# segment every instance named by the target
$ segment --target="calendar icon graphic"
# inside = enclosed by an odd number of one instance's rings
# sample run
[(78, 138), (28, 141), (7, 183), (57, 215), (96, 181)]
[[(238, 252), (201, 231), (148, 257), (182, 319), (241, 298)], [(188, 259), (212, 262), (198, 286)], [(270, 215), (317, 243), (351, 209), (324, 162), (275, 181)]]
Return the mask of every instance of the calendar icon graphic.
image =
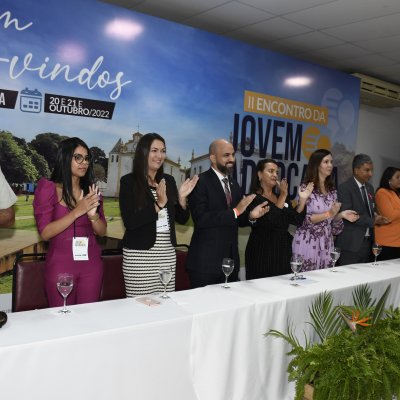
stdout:
[(37, 113), (41, 112), (42, 108), (42, 93), (40, 92), (35, 88), (34, 90), (30, 90), (26, 88), (20, 92), (20, 110), (24, 112)]

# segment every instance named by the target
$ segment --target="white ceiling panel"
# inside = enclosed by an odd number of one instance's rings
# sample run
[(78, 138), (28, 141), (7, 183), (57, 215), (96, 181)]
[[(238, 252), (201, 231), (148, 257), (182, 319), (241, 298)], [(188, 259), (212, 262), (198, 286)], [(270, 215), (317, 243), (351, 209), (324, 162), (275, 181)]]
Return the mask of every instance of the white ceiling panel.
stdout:
[(383, 16), (389, 15), (400, 12), (400, 1), (398, 0), (337, 0), (337, 1), (287, 15), (287, 18), (295, 22), (318, 29), (322, 29), (332, 27), (344, 25), (351, 23)]
[[(130, 8), (140, 12), (145, 13), (178, 22), (180, 22), (195, 15), (202, 13), (227, 2), (224, 0), (203, 0), (200, 2), (196, 2), (181, 0), (149, 0), (143, 1), (143, 0), (134, 5)], [(123, 0), (128, 1), (130, 0)]]
[(283, 39), (277, 41), (275, 42), (281, 44), (284, 46), (290, 46), (293, 50), (294, 54), (317, 49), (339, 45), (344, 43), (343, 41), (324, 34), (316, 31), (311, 32)]
[(390, 37), (376, 39), (372, 39), (367, 41), (362, 41), (356, 42), (359, 46), (364, 48), (370, 51), (380, 53), (388, 53), (392, 51), (396, 51), (399, 47), (400, 43), (400, 33), (399, 35)]
[[(272, 14), (265, 12), (243, 4), (236, 1), (232, 1), (190, 18), (184, 21), (185, 24), (204, 27), (210, 24), (221, 32), (227, 32), (247, 25), (252, 24), (271, 18)], [(218, 23), (220, 27), (218, 28)]]
[(160, 6), (159, 5), (155, 6), (153, 4), (149, 4), (145, 3), (134, 7), (133, 10), (139, 12), (162, 18), (171, 21), (176, 22), (180, 22), (184, 20), (193, 15), (192, 11), (186, 9), (172, 10), (164, 5)]
[(396, 35), (399, 31), (400, 21), (400, 12), (389, 16), (370, 19), (363, 21), (333, 28), (325, 29), (322, 31), (324, 32), (347, 41), (357, 41), (373, 39)]
[(391, 65), (380, 67), (369, 67), (368, 69), (371, 74), (375, 74), (378, 75), (383, 76), (387, 74), (390, 74), (394, 76), (398, 76), (400, 69), (400, 62), (397, 63), (392, 65)]
[(341, 45), (328, 47), (329, 48), (323, 48), (315, 50), (312, 53), (316, 56), (320, 56), (328, 60), (333, 60), (342, 58), (343, 59), (358, 57), (364, 56), (370, 54), (370, 52), (364, 49), (354, 45), (347, 43)]
[[(266, 41), (271, 40), (279, 39), (288, 37), (293, 36), (311, 31), (311, 29), (304, 26), (300, 25), (279, 17), (275, 17), (252, 25), (249, 25), (243, 28), (239, 29), (240, 33), (245, 34), (250, 34), (254, 36), (258, 36)], [(226, 35), (230, 36), (230, 32)]]
[(379, 67), (393, 66), (397, 62), (387, 57), (382, 56), (377, 54), (370, 54), (368, 55), (359, 57), (349, 58), (346, 61), (346, 65), (350, 68), (360, 67), (361, 68), (366, 68), (367, 65), (369, 69), (370, 68)]
[(310, 8), (319, 5), (329, 3), (337, 0), (281, 0), (277, 1), (273, 0), (239, 0), (243, 3), (266, 11), (274, 14), (279, 15), (295, 12), (301, 10)]
[(400, 84), (400, 0), (103, 0), (110, 3), (192, 26), (276, 51), (345, 71), (358, 71), (368, 74), (379, 74), (379, 78)]
[[(381, 53), (382, 56), (395, 60), (396, 62), (400, 62), (400, 48), (398, 47), (397, 49), (391, 52), (387, 53), (385, 52)], [(400, 70), (399, 68), (398, 73), (400, 76)]]

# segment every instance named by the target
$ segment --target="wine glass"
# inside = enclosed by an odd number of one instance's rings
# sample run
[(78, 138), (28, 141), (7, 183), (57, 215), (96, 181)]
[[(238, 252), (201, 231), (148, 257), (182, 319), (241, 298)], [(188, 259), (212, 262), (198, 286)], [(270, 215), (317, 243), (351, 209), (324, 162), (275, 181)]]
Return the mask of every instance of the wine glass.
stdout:
[(162, 295), (160, 297), (164, 299), (167, 299), (171, 297), (166, 294), (166, 288), (172, 277), (172, 267), (161, 267), (159, 271), (160, 280), (164, 286), (164, 291)]
[(372, 252), (374, 256), (374, 261), (373, 266), (377, 266), (377, 258), (381, 252), (382, 248), (382, 246), (377, 243), (374, 243), (372, 247)]
[(72, 312), (66, 308), (66, 300), (73, 288), (73, 275), (68, 273), (62, 273), (57, 276), (57, 288), (60, 294), (62, 295), (64, 302), (63, 308), (59, 311), (59, 313), (66, 314)]
[(333, 266), (332, 267), (330, 270), (332, 272), (337, 272), (337, 270), (335, 268), (336, 263), (337, 261), (340, 257), (341, 252), (339, 247), (333, 247), (330, 251), (330, 258), (331, 256)]
[[(298, 272), (300, 272), (302, 268), (303, 260), (303, 259), (301, 256), (297, 255), (292, 255), (291, 259), (290, 264), (292, 271), (294, 274), (294, 276), (290, 278), (291, 280), (296, 281), (299, 279)], [(297, 283), (293, 284), (297, 286)]]
[(229, 258), (224, 258), (222, 261), (222, 268), (223, 272), (225, 275), (225, 282), (223, 286), (221, 287), (226, 288), (230, 288), (230, 286), (228, 284), (228, 278), (229, 276), (232, 272), (234, 268), (234, 260)]

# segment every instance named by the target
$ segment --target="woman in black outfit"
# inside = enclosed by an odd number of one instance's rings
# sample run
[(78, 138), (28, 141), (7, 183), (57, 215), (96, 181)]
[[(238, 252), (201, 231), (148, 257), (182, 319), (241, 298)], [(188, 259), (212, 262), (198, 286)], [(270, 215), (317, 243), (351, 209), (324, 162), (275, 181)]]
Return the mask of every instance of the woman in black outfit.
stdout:
[[(253, 279), (279, 275), (290, 273), (290, 260), (292, 253), (292, 237), (288, 231), (289, 224), (298, 225), (302, 223), (305, 215), (305, 204), (313, 189), (313, 183), (307, 185), (306, 190), (299, 192), (299, 199), (297, 207), (293, 208), (288, 196), (288, 182), (283, 178), (279, 183), (278, 176), (279, 168), (276, 161), (269, 159), (263, 159), (258, 162), (255, 173), (252, 179), (250, 190), (257, 195), (251, 206), (254, 207), (267, 200), (270, 210), (261, 218), (253, 222), (245, 253), (246, 279)], [(278, 187), (280, 194), (275, 194)]]

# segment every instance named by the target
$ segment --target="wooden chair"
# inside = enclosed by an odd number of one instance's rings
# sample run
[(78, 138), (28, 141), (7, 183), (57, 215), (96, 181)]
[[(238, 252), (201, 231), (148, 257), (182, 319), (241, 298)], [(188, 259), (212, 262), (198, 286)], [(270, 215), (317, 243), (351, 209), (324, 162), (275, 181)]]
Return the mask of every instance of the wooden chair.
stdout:
[(12, 312), (23, 311), (46, 308), (48, 307), (48, 302), (45, 290), (44, 277), (45, 259), (46, 253), (34, 253), (32, 254), (22, 254), (17, 256), (14, 262), (13, 269), (12, 294)]
[(122, 249), (113, 249), (111, 250), (103, 250), (102, 254), (103, 264), (104, 265), (103, 280), (100, 297), (100, 301), (119, 299), (125, 298), (126, 296), (125, 286), (122, 268), (122, 264), (123, 258), (122, 253)]
[[(46, 308), (48, 307), (48, 302), (45, 291), (44, 273), (46, 253), (33, 253), (31, 254), (23, 254), (16, 257), (13, 268), (12, 299), (12, 312), (25, 311)], [(116, 250), (104, 250), (102, 254), (104, 269), (103, 279), (100, 297), (100, 301), (126, 298), (124, 280), (122, 270), (122, 250), (118, 249)]]
[[(44, 277), (45, 259), (46, 253), (31, 253), (17, 256), (14, 262), (13, 271), (12, 298), (12, 312), (25, 311), (46, 308), (48, 307), (48, 302), (45, 291)], [(125, 286), (122, 268), (122, 249), (114, 249), (110, 250), (104, 250), (102, 254), (104, 269), (103, 280), (100, 297), (100, 301), (119, 299), (126, 297)], [(177, 261), (176, 268), (176, 291), (191, 289), (188, 275), (185, 268), (187, 253), (189, 246), (185, 245), (178, 245), (176, 248)]]

